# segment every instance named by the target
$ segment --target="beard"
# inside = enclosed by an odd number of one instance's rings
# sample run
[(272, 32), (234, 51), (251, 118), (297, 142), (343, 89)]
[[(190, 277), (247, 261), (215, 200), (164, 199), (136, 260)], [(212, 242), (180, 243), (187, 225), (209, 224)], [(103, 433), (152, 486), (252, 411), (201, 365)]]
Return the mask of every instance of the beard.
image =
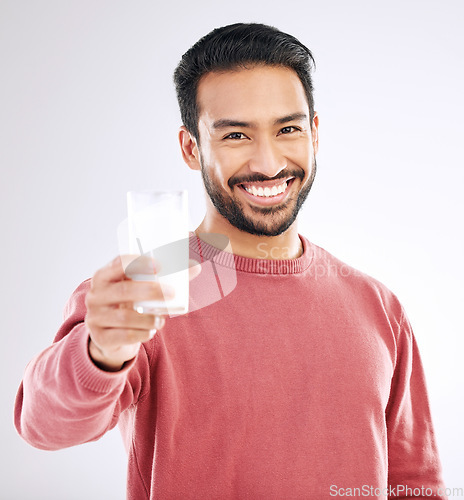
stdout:
[[(311, 189), (316, 173), (317, 165), (314, 155), (312, 161), (310, 177), (296, 195), (292, 194), (285, 202), (274, 206), (262, 207), (246, 204), (255, 216), (250, 216), (245, 213), (244, 202), (236, 197), (231, 196), (222, 189), (220, 185), (207, 171), (203, 159), (200, 153), (201, 173), (206, 191), (216, 210), (231, 224), (238, 229), (247, 233), (260, 236), (278, 236), (287, 230), (294, 222)], [(228, 182), (231, 191), (236, 184), (237, 189), (242, 189), (237, 185), (247, 182), (256, 182), (268, 180), (270, 178), (259, 174), (255, 174), (246, 178), (238, 179), (231, 178)], [(298, 178), (302, 182), (305, 175), (301, 169), (285, 169), (271, 179), (294, 177), (291, 188)]]

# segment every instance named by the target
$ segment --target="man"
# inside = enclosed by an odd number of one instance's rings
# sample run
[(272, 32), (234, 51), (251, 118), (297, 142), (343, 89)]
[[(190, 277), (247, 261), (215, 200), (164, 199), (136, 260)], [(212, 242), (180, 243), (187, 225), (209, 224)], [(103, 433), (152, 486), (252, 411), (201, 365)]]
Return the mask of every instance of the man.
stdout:
[[(119, 256), (76, 289), (70, 300), (54, 344), (30, 363), (17, 397), (16, 424), (19, 433), (35, 447), (54, 450), (97, 439), (119, 422), (128, 453), (128, 498), (319, 499), (342, 496), (407, 498), (432, 496), (445, 498), (421, 361), (409, 322), (396, 297), (384, 285), (344, 264), (297, 233), (297, 215), (315, 180), (318, 141), (318, 116), (314, 109), (310, 71), (313, 61), (310, 51), (293, 37), (266, 25), (238, 24), (216, 29), (194, 45), (183, 57), (174, 75), (183, 123), (179, 133), (182, 156), (189, 167), (201, 172), (207, 195), (207, 214), (191, 239), (191, 256), (203, 265), (214, 255), (216, 267), (236, 272), (236, 287), (220, 300), (193, 309), (188, 314), (167, 319), (133, 311), (132, 303), (144, 299), (164, 299), (157, 284), (132, 281), (125, 276)], [(211, 291), (199, 285), (203, 271), (191, 284), (193, 306)], [(214, 247), (214, 234), (226, 235), (231, 247), (223, 251)]]

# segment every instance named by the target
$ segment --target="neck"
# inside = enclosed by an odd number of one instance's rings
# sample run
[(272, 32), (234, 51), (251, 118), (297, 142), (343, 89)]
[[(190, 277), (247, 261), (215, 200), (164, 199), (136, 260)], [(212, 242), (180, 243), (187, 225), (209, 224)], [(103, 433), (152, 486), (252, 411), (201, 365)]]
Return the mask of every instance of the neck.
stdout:
[(244, 257), (275, 260), (290, 259), (294, 259), (300, 256), (303, 250), (301, 241), (298, 235), (297, 228), (297, 221), (294, 222), (287, 231), (277, 236), (261, 236), (248, 233), (238, 229), (217, 213), (217, 217), (209, 217), (206, 215), (202, 222), (195, 231), (198, 237), (204, 241), (214, 246), (220, 246), (215, 244), (214, 234), (224, 235), (228, 238), (230, 243), (225, 250)]

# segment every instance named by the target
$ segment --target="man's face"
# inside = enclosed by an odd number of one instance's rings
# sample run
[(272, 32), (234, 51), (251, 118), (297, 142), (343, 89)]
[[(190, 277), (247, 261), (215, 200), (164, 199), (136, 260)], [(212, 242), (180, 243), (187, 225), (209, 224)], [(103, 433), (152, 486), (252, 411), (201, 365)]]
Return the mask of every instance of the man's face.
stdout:
[(317, 114), (313, 122), (313, 130), (310, 126), (309, 109), (302, 83), (294, 71), (284, 67), (256, 66), (251, 69), (206, 74), (198, 85), (199, 123), (199, 160), (206, 190), (216, 210), (231, 224), (241, 230), (256, 235), (276, 236), (287, 230), (293, 223), (312, 186), (316, 170), (315, 154), (317, 150)]

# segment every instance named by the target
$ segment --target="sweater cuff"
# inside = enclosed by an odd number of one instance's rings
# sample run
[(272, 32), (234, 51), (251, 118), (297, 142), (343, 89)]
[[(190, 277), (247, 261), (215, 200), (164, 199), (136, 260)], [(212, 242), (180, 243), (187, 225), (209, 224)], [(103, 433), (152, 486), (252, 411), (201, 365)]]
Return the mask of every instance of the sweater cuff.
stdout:
[(91, 391), (99, 393), (105, 393), (114, 390), (124, 384), (127, 378), (128, 373), (135, 363), (135, 358), (125, 363), (121, 370), (114, 372), (105, 371), (96, 366), (91, 358), (88, 349), (89, 331), (83, 322), (73, 329), (69, 335), (72, 369), (79, 383), (85, 388)]

